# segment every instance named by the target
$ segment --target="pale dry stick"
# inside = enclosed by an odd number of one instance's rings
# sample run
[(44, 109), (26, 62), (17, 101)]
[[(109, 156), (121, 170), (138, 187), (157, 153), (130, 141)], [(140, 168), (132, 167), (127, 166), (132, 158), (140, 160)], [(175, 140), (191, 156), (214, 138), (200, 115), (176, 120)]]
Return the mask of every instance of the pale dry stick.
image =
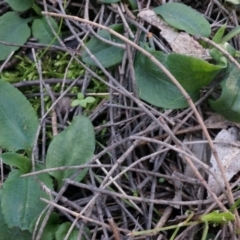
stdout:
[(37, 172), (32, 172), (25, 174), (21, 175), (21, 177), (27, 177), (35, 175), (38, 175), (51, 172), (58, 171), (63, 171), (71, 169), (76, 169), (93, 168), (98, 168), (100, 167), (109, 168), (113, 166), (109, 164), (102, 164), (98, 165), (92, 164), (83, 164), (85, 165), (75, 166), (65, 166), (54, 168), (50, 168), (42, 170), (36, 171)]
[[(104, 92), (106, 93), (86, 93), (85, 96), (108, 96), (111, 94), (108, 92)], [(117, 96), (121, 95), (120, 94), (119, 92), (115, 92), (113, 93), (112, 94), (112, 95)], [(117, 104), (114, 106), (119, 106)], [(114, 105), (113, 103), (112, 105)]]
[(68, 230), (68, 231), (65, 237), (64, 236), (64, 240), (68, 240), (68, 239), (70, 236), (75, 226), (76, 226), (79, 219), (80, 218), (75, 216), (75, 218), (70, 227)]
[[(44, 115), (45, 111), (44, 93), (43, 85), (44, 85), (42, 73), (42, 67), (41, 60), (37, 61), (39, 62), (35, 62), (37, 69), (39, 77), (40, 93), (41, 111), (41, 118)], [(42, 154), (41, 159), (43, 163), (45, 163), (46, 147), (46, 122), (44, 121), (42, 125)], [(36, 50), (32, 49), (32, 52), (36, 59), (35, 51)]]
[[(43, 233), (44, 229), (51, 214), (54, 208), (54, 206), (50, 205), (43, 219), (42, 219), (40, 228), (38, 229), (38, 233), (35, 240), (40, 240)], [(59, 192), (55, 197), (55, 199), (51, 200), (56, 203), (61, 199), (63, 194), (66, 190), (69, 184), (65, 183), (64, 184), (61, 188)], [(40, 183), (42, 190), (43, 190), (48, 193), (51, 193), (48, 195), (52, 196), (53, 195), (51, 189), (48, 188), (45, 184), (41, 183)]]
[[(58, 135), (57, 122), (57, 118), (56, 109), (55, 106), (52, 110), (51, 115), (52, 131), (54, 137)], [(55, 100), (55, 98), (52, 92), (49, 84), (46, 84), (45, 87), (52, 101), (53, 104)]]
[[(120, 8), (118, 3), (112, 3), (114, 4), (110, 4), (114, 7), (112, 8), (116, 8), (118, 12), (118, 13), (120, 16), (122, 20), (123, 24), (127, 31), (129, 35), (133, 40), (134, 36), (134, 35), (125, 18), (122, 12), (121, 8)], [(120, 3), (121, 5), (121, 2)]]
[(166, 222), (167, 222), (169, 217), (172, 212), (173, 208), (172, 206), (168, 206), (165, 210), (161, 217), (159, 221), (156, 225), (155, 228), (159, 228), (163, 227)]
[(38, 217), (38, 218), (35, 224), (34, 229), (32, 236), (32, 238), (33, 240), (36, 239), (36, 238), (38, 227), (40, 223), (40, 221), (43, 216), (49, 207), (48, 204), (42, 211)]
[[(218, 141), (214, 140), (213, 143), (216, 144), (216, 143), (219, 144), (224, 144), (229, 145), (231, 146), (240, 148), (240, 144), (238, 143), (230, 142), (222, 141)], [(200, 144), (205, 144), (203, 143), (207, 144), (208, 143), (207, 140), (200, 140), (198, 141), (192, 141), (189, 142), (187, 141), (183, 143), (187, 145)]]
[[(42, 77), (41, 62), (38, 62), (37, 59), (35, 52), (35, 49), (32, 48), (32, 50), (31, 48), (32, 54), (34, 61), (36, 67), (39, 75), (39, 82), (40, 88), (41, 90), (42, 81)], [(41, 118), (42, 116), (42, 111), (44, 111), (42, 104), (42, 99), (43, 101), (42, 97), (43, 97), (41, 93), (40, 92), (41, 98)], [(43, 135), (43, 137), (45, 133), (43, 133), (44, 130), (43, 129), (45, 129), (45, 121), (43, 121), (42, 126), (42, 131)], [(32, 170), (35, 171), (35, 160), (34, 162), (32, 158)], [(35, 157), (37, 154), (37, 153), (33, 151), (34, 153), (35, 155), (36, 153)]]
[(134, 20), (136, 20), (136, 16), (133, 14), (131, 10), (129, 10), (128, 5), (129, 4), (123, 3), (123, 6), (125, 11), (128, 16), (129, 17)]
[[(86, 217), (69, 209), (59, 205), (53, 202), (43, 198), (40, 198), (42, 201), (51, 205), (54, 207), (55, 207), (62, 210), (63, 211), (65, 211), (79, 219), (81, 218), (82, 219), (86, 221), (91, 222), (106, 228), (109, 230), (112, 230), (112, 228), (107, 224), (96, 220), (88, 217)], [(130, 233), (130, 231), (129, 231), (121, 228), (117, 228), (119, 232), (120, 231), (126, 233)]]
[[(50, 28), (52, 33), (53, 33), (54, 36), (62, 47), (66, 47), (64, 43), (57, 32), (55, 30), (52, 25), (52, 24), (49, 19), (50, 18), (46, 17), (47, 23)], [(44, 10), (46, 11), (48, 10), (46, 0), (43, 0), (43, 2)]]
[[(43, 15), (48, 15), (52, 16), (65, 18), (74, 20), (89, 24), (103, 29), (114, 35), (125, 42), (126, 43), (132, 46), (138, 50), (146, 56), (161, 69), (181, 92), (187, 101), (189, 105), (192, 109), (199, 123), (202, 128), (204, 134), (209, 143), (211, 149), (216, 160), (224, 180), (225, 185), (227, 189), (227, 194), (226, 194), (229, 199), (230, 204), (234, 204), (232, 193), (230, 190), (229, 183), (227, 180), (226, 175), (214, 145), (205, 125), (192, 100), (191, 98), (185, 90), (173, 75), (156, 59), (153, 55), (130, 40), (126, 38), (120, 34), (109, 28), (105, 26), (92, 22), (88, 20), (72, 16), (60, 14), (48, 12), (42, 12)], [(217, 196), (211, 191), (210, 191), (214, 199), (219, 203), (221, 203), (217, 200)], [(240, 229), (240, 225), (239, 216), (238, 213), (236, 217), (239, 229)], [(198, 174), (199, 179), (203, 180), (201, 176), (201, 175)], [(205, 184), (206, 189), (209, 190), (211, 189)], [(220, 206), (223, 207), (222, 203)]]
[[(119, 185), (116, 181), (113, 181), (113, 183), (116, 187), (122, 194), (126, 195), (126, 193), (124, 191)], [(144, 213), (142, 211), (134, 202), (130, 201), (133, 206), (142, 214)], [(109, 172), (103, 167), (101, 167), (102, 170), (107, 176)], [(101, 165), (101, 161), (100, 163), (99, 159), (96, 159), (96, 163), (100, 165)], [(112, 177), (108, 178), (112, 180)]]
[(6, 60), (2, 63), (0, 69), (0, 74), (2, 71), (6, 66), (12, 57), (15, 52), (16, 51), (12, 51), (8, 56)]
[[(41, 118), (44, 114), (45, 110), (44, 93), (43, 88), (44, 83), (42, 73), (42, 67), (41, 60), (38, 61), (36, 55), (35, 49), (33, 47), (32, 50), (32, 54), (35, 64), (36, 67), (38, 72), (39, 77), (40, 93), (41, 111)], [(46, 123), (47, 122), (43, 121), (42, 128), (42, 162), (44, 162), (45, 158), (46, 150), (45, 146), (46, 140)]]
[(212, 1), (210, 1), (208, 5), (206, 10), (205, 11), (204, 15), (207, 16), (211, 16), (212, 11), (213, 7), (213, 5), (214, 5)]
[(218, 0), (209, 0), (214, 3), (224, 12), (228, 15), (230, 15), (229, 11), (223, 6), (222, 5)]
[[(114, 42), (106, 39), (102, 37), (98, 34), (93, 31), (94, 30), (89, 28), (89, 30), (93, 36), (103, 42), (112, 46), (114, 46), (122, 49), (126, 49), (125, 45), (123, 44)], [(83, 37), (86, 38), (86, 37), (87, 36)]]
[(139, 96), (138, 95), (137, 91), (137, 87), (135, 73), (133, 66), (134, 66), (132, 53), (131, 50), (130, 46), (128, 45), (126, 45), (127, 49), (128, 63), (129, 72), (131, 77), (132, 89), (135, 97)]
[(108, 218), (108, 220), (107, 218), (108, 222), (112, 229), (114, 237), (115, 240), (121, 240), (119, 232), (117, 228), (117, 226), (113, 219), (114, 218)]

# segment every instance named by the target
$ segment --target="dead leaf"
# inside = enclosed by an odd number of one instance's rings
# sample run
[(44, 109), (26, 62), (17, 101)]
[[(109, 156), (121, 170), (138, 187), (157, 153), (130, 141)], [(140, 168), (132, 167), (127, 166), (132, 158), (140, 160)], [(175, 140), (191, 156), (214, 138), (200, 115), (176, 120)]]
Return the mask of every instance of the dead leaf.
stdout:
[(158, 16), (157, 16), (155, 12), (149, 9), (145, 10), (142, 10), (138, 15), (138, 17), (145, 21), (161, 30), (160, 34), (161, 34), (163, 38), (167, 41), (172, 49), (173, 52), (177, 53), (191, 56), (205, 59), (210, 57), (209, 56), (208, 51), (205, 49), (195, 40), (187, 33), (183, 32), (179, 32), (177, 31), (173, 28), (168, 25), (163, 19)]
[[(230, 181), (232, 177), (240, 171), (240, 160), (239, 162), (240, 154), (240, 147), (233, 146), (231, 143), (239, 144), (239, 146), (240, 146), (239, 135), (238, 129), (235, 127), (231, 127), (233, 128), (227, 129), (229, 130), (223, 129), (216, 135), (215, 141), (219, 142), (221, 143), (216, 143), (214, 144), (222, 164), (228, 181)], [(209, 175), (208, 182), (208, 184), (211, 190), (217, 195), (219, 195), (225, 187), (224, 181), (218, 165), (213, 155), (212, 155), (210, 160), (210, 164), (213, 166), (209, 169), (214, 172), (217, 178), (217, 180), (211, 175)], [(208, 197), (210, 197), (210, 195), (208, 192)]]

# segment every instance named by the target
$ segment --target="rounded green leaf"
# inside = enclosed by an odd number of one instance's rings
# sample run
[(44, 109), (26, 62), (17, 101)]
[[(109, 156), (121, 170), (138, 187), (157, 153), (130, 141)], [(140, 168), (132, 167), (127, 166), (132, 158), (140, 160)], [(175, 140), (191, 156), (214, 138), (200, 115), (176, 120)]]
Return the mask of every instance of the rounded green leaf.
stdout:
[[(83, 116), (76, 116), (73, 121), (69, 127), (55, 137), (51, 143), (48, 149), (46, 160), (46, 168), (54, 168), (64, 166), (82, 165), (86, 163), (93, 157), (95, 146), (95, 139), (94, 130), (91, 121), (87, 117)], [(70, 177), (76, 170), (65, 170), (63, 171), (56, 171), (49, 173), (54, 177), (55, 177), (58, 183), (58, 187), (62, 187), (63, 179)], [(86, 174), (88, 169), (83, 169), (77, 178), (79, 182)]]
[(86, 100), (84, 99), (83, 99), (79, 101), (79, 105), (83, 107), (84, 108), (86, 108), (87, 104)]
[(177, 29), (186, 31), (188, 33), (194, 35), (198, 35), (202, 36), (207, 37), (211, 34), (211, 30), (210, 25), (206, 19), (198, 12), (190, 7), (187, 6), (183, 4), (175, 2), (169, 2), (153, 9), (156, 14), (161, 15), (168, 24)]
[(186, 91), (193, 92), (198, 90), (204, 86), (208, 85), (217, 75), (222, 69), (222, 67), (218, 65), (211, 64), (199, 58), (189, 56), (180, 54), (169, 54), (166, 62), (168, 70), (173, 74), (175, 78), (179, 81)]
[(15, 0), (5, 0), (5, 2), (7, 2), (14, 11), (25, 11), (29, 9), (33, 6), (34, 0), (23, 0), (19, 1)]
[(93, 103), (97, 100), (93, 97), (89, 96), (90, 97), (86, 97), (85, 101), (88, 103)]
[[(124, 51), (124, 49), (113, 46), (102, 41), (94, 37), (86, 44), (86, 46), (90, 51), (105, 68), (107, 68), (115, 65), (121, 62), (123, 57)], [(98, 35), (107, 40), (110, 41), (117, 43), (124, 43), (116, 37), (112, 35), (107, 31), (106, 30), (102, 30), (98, 32)], [(85, 49), (83, 51), (82, 56), (82, 60), (86, 63), (90, 65), (97, 66), (93, 59), (89, 56)], [(110, 28), (120, 33), (123, 33), (123, 28), (122, 24), (116, 24), (111, 26), (110, 27)]]
[(0, 80), (0, 147), (15, 152), (22, 149), (31, 152), (34, 142), (39, 122), (35, 111), (29, 102), (21, 92), (8, 83)]
[[(8, 12), (6, 13), (0, 17), (0, 41), (15, 44), (23, 45), (27, 40), (30, 36), (30, 29), (27, 24), (28, 20), (23, 19), (19, 17), (17, 13), (13, 12)], [(16, 51), (20, 48), (17, 46), (6, 46), (2, 44), (0, 44), (0, 61), (6, 59), (12, 51)]]
[[(22, 178), (20, 176), (24, 173), (19, 170), (13, 170), (9, 175), (3, 185), (1, 205), (5, 220), (9, 228), (14, 227), (18, 227), (23, 230), (27, 230), (31, 231), (32, 226), (39, 216), (39, 215), (46, 206), (46, 203), (42, 202), (39, 198), (44, 198), (49, 199), (48, 194), (41, 190), (39, 183), (32, 177)], [(47, 174), (43, 174), (38, 176), (41, 181), (51, 189), (53, 189), (51, 177)]]
[[(139, 97), (145, 101), (155, 106), (166, 108), (170, 108), (174, 109), (187, 107), (188, 105), (186, 100), (178, 89), (168, 78), (149, 58), (139, 52), (136, 56), (134, 65), (136, 81), (138, 92)], [(159, 51), (155, 51), (148, 49), (148, 51), (162, 63), (167, 68), (167, 60), (168, 56)], [(194, 92), (189, 94), (195, 102), (198, 98), (198, 92)]]
[[(139, 97), (147, 102), (159, 107), (175, 109), (187, 107), (188, 103), (176, 86), (172, 82), (150, 59), (142, 54), (138, 53), (134, 65), (137, 86)], [(189, 94), (193, 101), (197, 101), (199, 94), (199, 90), (204, 86), (210, 83), (218, 73), (222, 70), (223, 66), (213, 65), (201, 59), (179, 54), (171, 54), (167, 55), (159, 51), (155, 51), (151, 49), (147, 48), (147, 50), (165, 66), (179, 82)]]
[(82, 94), (81, 92), (77, 94), (77, 98), (80, 100), (84, 99), (84, 97), (83, 92)]
[(80, 105), (80, 102), (81, 100), (76, 99), (72, 101), (71, 106), (74, 107)]
[[(1, 240), (31, 240), (32, 238), (32, 234), (28, 231), (22, 231), (19, 227), (9, 228), (5, 221), (4, 216), (2, 212), (1, 205), (0, 207), (0, 226)], [(1, 199), (0, 197), (0, 201), (1, 203)]]
[[(40, 43), (57, 45), (58, 43), (57, 39), (55, 39), (55, 37), (49, 25), (48, 24), (46, 17), (42, 17), (42, 18), (34, 20), (32, 26), (32, 32), (34, 37), (37, 38)], [(56, 33), (58, 32), (58, 26), (56, 22), (53, 18), (49, 17), (49, 20), (52, 26)]]

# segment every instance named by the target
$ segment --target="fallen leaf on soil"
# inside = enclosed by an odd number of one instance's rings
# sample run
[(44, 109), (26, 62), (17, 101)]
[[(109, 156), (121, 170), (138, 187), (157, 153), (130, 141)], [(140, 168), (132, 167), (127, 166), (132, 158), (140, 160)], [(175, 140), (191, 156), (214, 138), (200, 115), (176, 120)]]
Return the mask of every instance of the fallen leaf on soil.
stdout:
[(187, 33), (183, 32), (179, 32), (177, 31), (173, 28), (168, 25), (164, 20), (157, 16), (155, 12), (151, 10), (147, 9), (149, 10), (142, 10), (138, 15), (138, 17), (156, 27), (161, 30), (160, 34), (161, 34), (163, 38), (167, 41), (172, 49), (173, 52), (177, 53), (191, 56), (206, 59), (204, 58), (209, 58), (209, 55), (207, 50), (205, 49)]
[[(240, 149), (239, 132), (237, 128), (236, 127), (232, 127), (227, 130), (226, 129), (222, 129), (217, 135), (215, 139), (216, 143), (214, 144), (222, 164), (228, 181), (230, 181), (232, 177), (240, 171), (240, 163), (239, 159), (240, 155)], [(209, 169), (214, 172), (217, 179), (217, 180), (211, 175), (209, 175), (208, 182), (208, 184), (211, 190), (217, 195), (221, 193), (225, 186), (223, 178), (218, 165), (213, 155), (212, 155), (210, 160), (210, 164), (213, 166)], [(210, 195), (208, 192), (208, 197), (210, 197)]]

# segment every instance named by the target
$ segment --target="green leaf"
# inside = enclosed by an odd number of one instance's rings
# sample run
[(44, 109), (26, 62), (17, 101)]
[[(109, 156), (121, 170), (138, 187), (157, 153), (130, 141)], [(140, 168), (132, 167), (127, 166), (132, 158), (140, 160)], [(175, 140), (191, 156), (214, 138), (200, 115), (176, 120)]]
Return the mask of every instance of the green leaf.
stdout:
[(19, 1), (15, 0), (5, 0), (14, 11), (25, 11), (31, 8), (33, 4), (34, 0), (23, 0)]
[(84, 97), (83, 93), (79, 92), (81, 93), (78, 93), (77, 98), (80, 100), (84, 99)]
[(207, 37), (211, 34), (211, 30), (210, 25), (206, 19), (200, 14), (195, 10), (183, 4), (174, 2), (170, 2), (162, 5), (153, 9), (155, 13), (161, 15), (168, 24), (177, 29), (186, 31), (188, 33), (194, 35), (198, 35), (202, 36)]
[(234, 210), (239, 208), (240, 204), (240, 198), (238, 198), (231, 207), (230, 210), (230, 212), (234, 212)]
[(84, 99), (79, 101), (79, 105), (80, 105), (84, 108), (86, 108), (87, 104), (86, 100)]
[[(60, 240), (64, 239), (68, 231), (71, 226), (71, 223), (70, 222), (66, 222), (66, 223), (61, 224), (55, 233), (55, 236), (56, 240)], [(68, 239), (70, 240), (74, 240), (78, 239), (78, 230), (75, 226), (71, 233), (69, 238)]]
[(40, 7), (35, 3), (33, 3), (32, 8), (34, 10), (37, 15), (42, 16), (41, 11), (42, 13), (42, 8)]
[[(28, 231), (23, 231), (19, 228), (17, 227), (9, 228), (6, 223), (4, 217), (3, 212), (2, 214), (1, 203), (0, 205), (0, 226), (1, 240), (31, 240), (32, 238), (32, 234)], [(1, 190), (0, 192), (0, 204), (1, 202)]]
[(222, 93), (219, 99), (215, 101), (209, 99), (209, 103), (212, 109), (223, 116), (228, 120), (234, 122), (240, 122), (240, 107), (239, 109), (240, 103), (240, 76), (239, 71), (236, 67), (232, 65), (229, 74), (227, 74), (225, 79), (221, 82)]
[[(32, 26), (32, 32), (34, 37), (37, 38), (40, 43), (57, 45), (59, 44), (56, 38), (54, 41), (54, 39), (55, 37), (49, 25), (48, 24), (46, 17), (42, 17), (42, 18), (34, 20)], [(58, 32), (58, 25), (54, 19), (50, 17), (49, 16), (49, 20), (52, 26), (56, 33)]]
[[(41, 237), (41, 240), (51, 240), (55, 239), (55, 233), (59, 227), (60, 225), (59, 226), (60, 221), (59, 217), (57, 213), (53, 212), (50, 216), (48, 220), (46, 225), (45, 225), (43, 233)], [(43, 214), (42, 218), (41, 218), (39, 226), (41, 226), (42, 220), (44, 219), (45, 215)]]
[(235, 216), (229, 211), (227, 212), (223, 212), (216, 211), (209, 213), (201, 216), (200, 219), (201, 221), (206, 222), (211, 222), (219, 224), (227, 223), (226, 222), (235, 220)]
[(29, 152), (31, 151), (34, 143), (35, 137), (39, 122), (35, 111), (22, 93), (10, 84), (1, 80), (0, 81), (0, 147), (14, 152), (18, 150), (23, 149)]
[[(156, 106), (166, 108), (183, 108), (188, 106), (186, 101), (179, 90), (171, 82), (166, 76), (149, 58), (139, 52), (136, 56), (134, 65), (136, 81), (138, 92), (139, 97), (145, 101)], [(162, 64), (166, 66), (167, 56), (161, 52), (157, 51), (149, 50), (153, 56), (157, 58)], [(196, 93), (193, 100), (196, 100), (198, 96)]]
[[(6, 42), (10, 44), (17, 44), (21, 45), (25, 43), (30, 36), (31, 34), (30, 29), (27, 24), (28, 20), (23, 19), (18, 16), (17, 13), (13, 12), (8, 12), (6, 13), (0, 17), (0, 41)], [(16, 51), (20, 48), (17, 46), (6, 46), (2, 44), (0, 44), (0, 61), (6, 59), (12, 51)]]
[(94, 97), (88, 96), (90, 97), (86, 97), (85, 100), (87, 103), (94, 103), (96, 99)]
[[(220, 64), (221, 64), (226, 67), (228, 63), (228, 59), (226, 58), (222, 52), (215, 48), (211, 48), (209, 52), (212, 58)], [(219, 44), (218, 45), (228, 52), (230, 55), (235, 57), (236, 55), (236, 51), (232, 45), (231, 45), (227, 42), (220, 41), (222, 42)]]
[(75, 99), (77, 100), (73, 100), (71, 104), (72, 107), (79, 106), (81, 101), (82, 100)]
[(29, 173), (31, 171), (32, 163), (31, 165), (31, 160), (20, 154), (16, 153), (3, 153), (1, 156), (2, 159), (4, 163), (14, 167), (16, 167), (22, 171), (24, 173)]
[[(103, 66), (103, 67), (107, 68), (115, 65), (121, 62), (123, 57), (124, 51), (124, 49), (113, 46), (103, 42), (97, 38), (93, 37), (86, 45), (86, 46), (90, 51), (98, 60)], [(116, 43), (124, 43), (116, 37), (112, 35), (107, 31), (106, 30), (102, 30), (98, 32), (98, 35), (102, 37), (103, 38)], [(86, 51), (87, 50), (83, 50), (82, 56), (82, 60), (86, 63), (90, 65), (97, 66), (96, 64), (91, 58)], [(123, 33), (123, 25), (121, 24), (115, 24), (110, 26), (110, 28), (120, 33)]]
[(181, 84), (183, 86), (186, 91), (193, 92), (198, 90), (204, 86), (208, 85), (211, 81), (215, 78), (222, 68), (221, 66), (211, 64), (199, 58), (178, 54), (169, 54), (166, 63), (167, 63), (167, 67), (169, 70)]
[[(44, 198), (49, 199), (48, 194), (42, 191), (39, 184), (33, 177), (21, 178), (22, 172), (19, 170), (13, 170), (9, 175), (7, 179), (3, 185), (2, 196), (2, 200), (1, 205), (5, 220), (9, 228), (14, 227), (18, 227), (23, 230), (27, 230), (31, 231), (33, 225), (39, 216), (39, 215), (46, 206), (46, 204), (39, 199)], [(47, 174), (41, 174), (38, 178), (46, 185), (51, 189), (53, 189), (51, 177)]]
[[(55, 137), (51, 143), (48, 149), (46, 160), (46, 168), (54, 168), (64, 166), (82, 165), (86, 163), (93, 157), (95, 146), (95, 139), (94, 130), (91, 121), (87, 117), (83, 116), (78, 116), (73, 119), (73, 121), (69, 127)], [(57, 171), (49, 173), (56, 178), (59, 187), (61, 187), (64, 179), (69, 177), (77, 170), (67, 170), (63, 171)], [(83, 169), (77, 178), (78, 181), (82, 180), (87, 173), (87, 169)]]
[[(149, 103), (162, 108), (183, 108), (188, 106), (187, 102), (180, 91), (177, 88), (159, 68), (147, 57), (138, 52), (134, 65), (137, 86), (139, 97)], [(160, 52), (148, 48), (147, 50), (161, 62), (174, 76), (188, 92), (194, 101), (198, 100), (199, 91), (202, 87), (210, 83), (223, 67), (211, 64), (201, 59), (179, 54), (171, 54), (167, 55)]]
[(221, 43), (224, 43), (229, 41), (240, 33), (240, 26), (239, 26), (235, 28), (227, 34), (222, 38)]
[(217, 31), (214, 36), (212, 40), (213, 41), (216, 43), (221, 43), (223, 36), (225, 32), (226, 26), (226, 24), (225, 24), (221, 26)]
[(134, 10), (138, 9), (137, 0), (128, 0), (129, 5), (130, 5), (132, 10)]

